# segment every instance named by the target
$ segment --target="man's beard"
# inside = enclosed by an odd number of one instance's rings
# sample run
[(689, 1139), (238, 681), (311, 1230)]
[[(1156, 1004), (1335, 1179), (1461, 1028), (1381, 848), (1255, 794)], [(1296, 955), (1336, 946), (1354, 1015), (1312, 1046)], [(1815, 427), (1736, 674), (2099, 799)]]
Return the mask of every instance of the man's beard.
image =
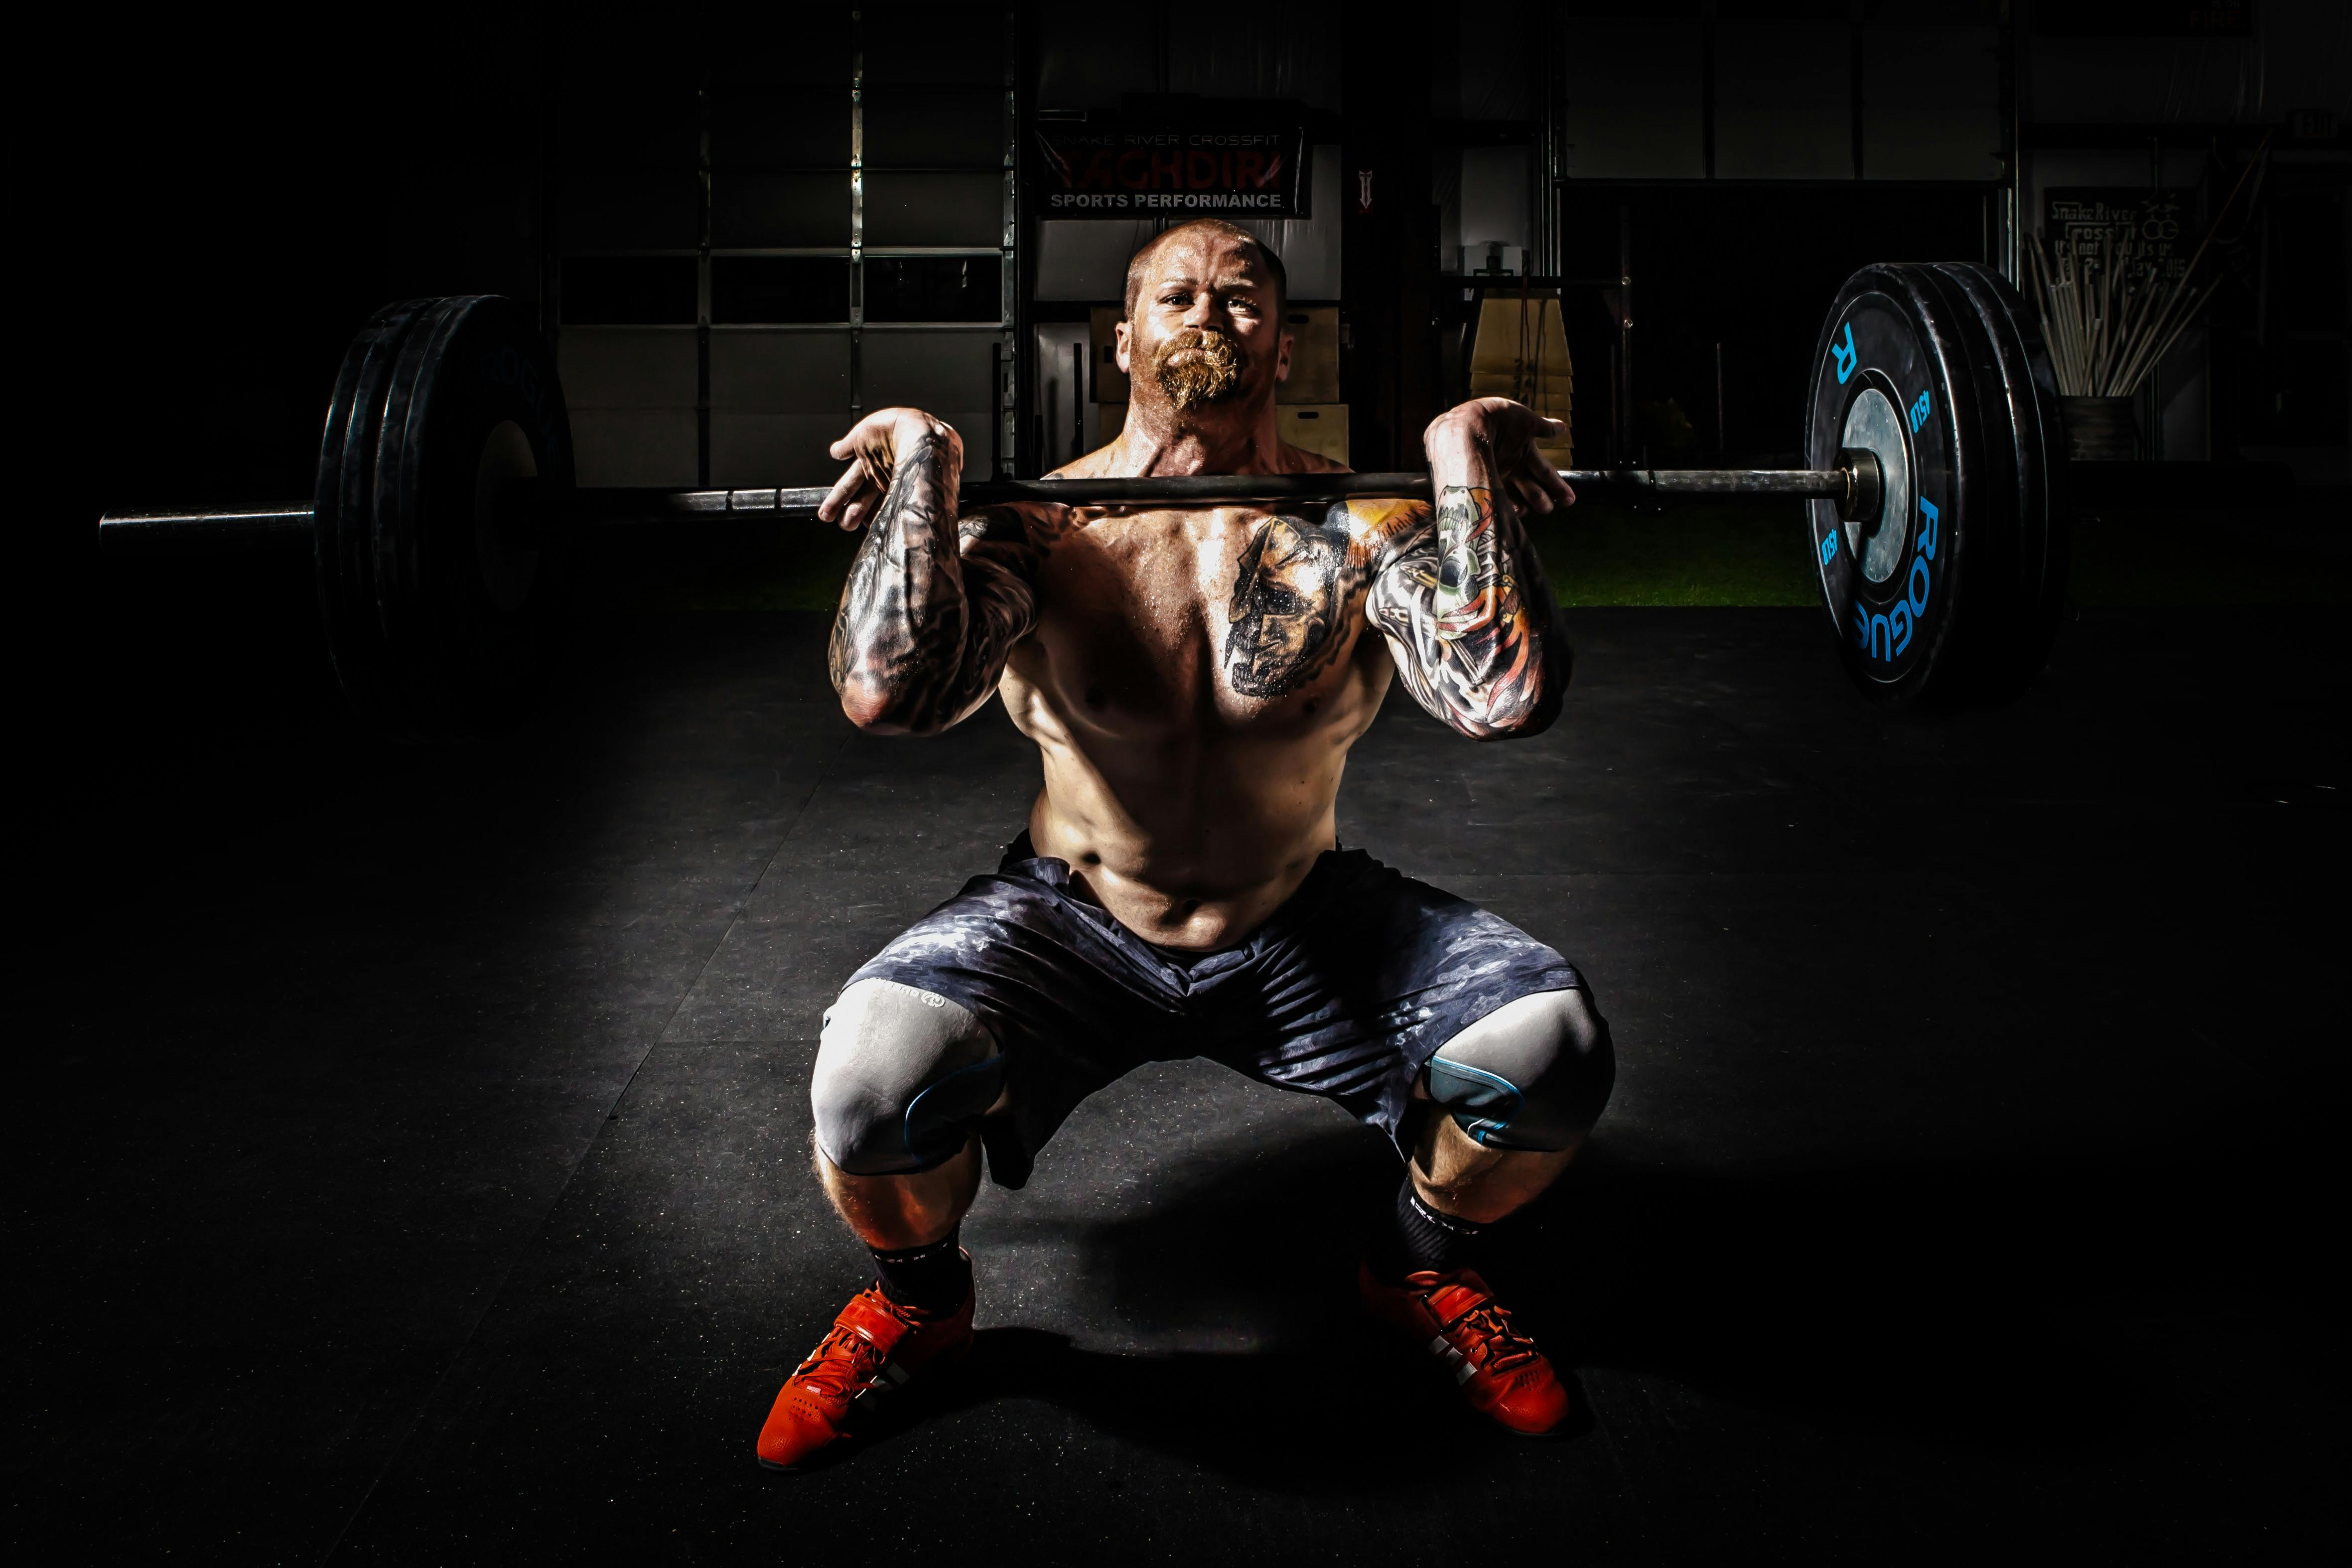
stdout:
[[(1241, 386), (1243, 357), (1234, 339), (1222, 331), (1205, 329), (1185, 329), (1173, 335), (1158, 348), (1151, 362), (1152, 375), (1171, 405), (1181, 413), (1201, 404), (1217, 402), (1230, 396)], [(1175, 363), (1179, 354), (1185, 354), (1181, 363)]]

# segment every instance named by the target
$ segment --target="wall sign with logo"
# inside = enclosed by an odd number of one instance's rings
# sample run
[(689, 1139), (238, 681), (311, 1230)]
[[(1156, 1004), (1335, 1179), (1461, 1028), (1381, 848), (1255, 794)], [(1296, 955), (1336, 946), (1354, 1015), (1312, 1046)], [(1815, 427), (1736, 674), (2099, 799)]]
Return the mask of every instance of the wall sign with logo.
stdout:
[(1170, 127), (1093, 119), (1084, 121), (1046, 121), (1035, 128), (1035, 174), (1029, 183), (1041, 217), (1130, 219), (1141, 216), (1306, 217), (1311, 216), (1307, 156), (1303, 128)]
[(2054, 260), (2078, 259), (2112, 265), (2122, 260), (2135, 284), (2152, 274), (2167, 283), (2178, 282), (2195, 250), (2195, 235), (2188, 220), (2195, 194), (2188, 190), (2117, 187), (2053, 187), (2045, 191), (2046, 235)]

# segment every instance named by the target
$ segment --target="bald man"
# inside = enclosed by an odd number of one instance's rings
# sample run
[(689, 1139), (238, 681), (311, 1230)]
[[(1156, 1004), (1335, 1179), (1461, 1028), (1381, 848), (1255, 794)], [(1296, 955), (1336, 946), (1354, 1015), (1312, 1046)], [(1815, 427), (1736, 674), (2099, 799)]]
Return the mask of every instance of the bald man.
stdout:
[[(975, 1274), (958, 1231), (982, 1173), (1018, 1189), (1045, 1142), (1083, 1098), (1144, 1062), (1205, 1056), (1264, 1083), (1328, 1097), (1393, 1141), (1406, 1169), (1358, 1273), (1364, 1304), (1438, 1359), (1474, 1409), (1520, 1435), (1552, 1433), (1570, 1414), (1569, 1389), (1474, 1268), (1480, 1231), (1539, 1194), (1569, 1163), (1608, 1098), (1614, 1069), (1607, 1029), (1578, 970), (1511, 924), (1337, 842), (1334, 806), (1349, 748), (1373, 721), (1393, 674), (1425, 710), (1474, 741), (1537, 734), (1559, 715), (1571, 658), (1523, 518), (1573, 500), (1535, 445), (1560, 428), (1513, 402), (1484, 398), (1449, 411), (1425, 432), (1437, 505), (1365, 500), (1322, 507), (958, 506), (962, 441), (935, 416), (897, 407), (866, 416), (832, 450), (851, 464), (821, 514), (866, 536), (841, 598), (829, 669), (849, 719), (877, 733), (938, 734), (996, 697), (1043, 755), (1043, 789), (995, 871), (977, 877), (858, 969), (825, 1016), (812, 1088), (816, 1175), (844, 1220), (874, 1255), (876, 1276), (782, 1387), (757, 1444), (763, 1465), (793, 1469), (828, 1453), (970, 1349)], [(1328, 471), (1339, 467), (1277, 438), (1275, 394), (1291, 365), (1281, 261), (1244, 229), (1206, 220), (1167, 230), (1132, 258), (1116, 356), (1133, 384), (1129, 421), (1116, 441), (1059, 470), (1066, 478)], [(1333, 1215), (1286, 1214), (1269, 1225), (1330, 1225)]]

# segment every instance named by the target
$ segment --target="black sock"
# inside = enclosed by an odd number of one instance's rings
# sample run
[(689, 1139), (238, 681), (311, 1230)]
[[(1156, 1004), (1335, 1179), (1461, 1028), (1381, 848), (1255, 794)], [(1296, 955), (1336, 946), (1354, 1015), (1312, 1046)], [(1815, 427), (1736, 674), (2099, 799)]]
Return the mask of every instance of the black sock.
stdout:
[(944, 1238), (926, 1246), (892, 1251), (872, 1250), (879, 1281), (884, 1293), (899, 1303), (928, 1312), (949, 1313), (961, 1306), (971, 1282), (971, 1270), (960, 1249), (960, 1225)]
[(1484, 1225), (1434, 1210), (1421, 1199), (1408, 1173), (1396, 1195), (1392, 1221), (1376, 1239), (1371, 1258), (1374, 1274), (1390, 1284), (1402, 1283), (1407, 1274), (1426, 1271), (1446, 1274), (1469, 1265)]

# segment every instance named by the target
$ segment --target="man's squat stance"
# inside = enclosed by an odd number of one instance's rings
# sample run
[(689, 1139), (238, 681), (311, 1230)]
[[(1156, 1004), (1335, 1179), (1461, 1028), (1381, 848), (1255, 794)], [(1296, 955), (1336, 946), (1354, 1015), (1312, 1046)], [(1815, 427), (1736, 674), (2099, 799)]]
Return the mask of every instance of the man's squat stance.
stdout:
[[(1509, 923), (1337, 844), (1334, 805), (1349, 748), (1374, 719), (1393, 669), (1428, 711), (1475, 740), (1537, 733), (1559, 713), (1570, 657), (1520, 515), (1573, 500), (1532, 444), (1558, 427), (1514, 403), (1485, 398), (1444, 415), (1425, 435), (1438, 504), (1360, 500), (1321, 508), (957, 507), (962, 447), (953, 429), (913, 409), (872, 414), (833, 447), (853, 464), (824, 505), (827, 520), (867, 531), (834, 626), (830, 670), (848, 716), (871, 731), (936, 734), (997, 695), (1043, 754), (1044, 787), (996, 872), (977, 878), (859, 969), (826, 1016), (813, 1084), (818, 1174), (846, 1223), (874, 1252), (877, 1274), (781, 1391), (757, 1445), (769, 1466), (800, 1465), (971, 1342), (974, 1285), (957, 1232), (986, 1160), (1001, 1185), (1022, 1186), (1035, 1154), (1081, 1099), (1143, 1062), (1205, 1055), (1265, 1082), (1327, 1096), (1391, 1136), (1408, 1163), (1394, 1213), (1359, 1274), (1368, 1307), (1439, 1354), (1475, 1406), (1517, 1433), (1548, 1432), (1569, 1413), (1565, 1386), (1468, 1265), (1478, 1230), (1538, 1195), (1567, 1164), (1606, 1101), (1614, 1070), (1606, 1028), (1575, 968)], [(1292, 472), (1336, 468), (1276, 438), (1275, 389), (1289, 370), (1281, 263), (1245, 231), (1212, 220), (1168, 230), (1132, 259), (1118, 353), (1134, 390), (1120, 437), (1061, 472), (1076, 477)]]

